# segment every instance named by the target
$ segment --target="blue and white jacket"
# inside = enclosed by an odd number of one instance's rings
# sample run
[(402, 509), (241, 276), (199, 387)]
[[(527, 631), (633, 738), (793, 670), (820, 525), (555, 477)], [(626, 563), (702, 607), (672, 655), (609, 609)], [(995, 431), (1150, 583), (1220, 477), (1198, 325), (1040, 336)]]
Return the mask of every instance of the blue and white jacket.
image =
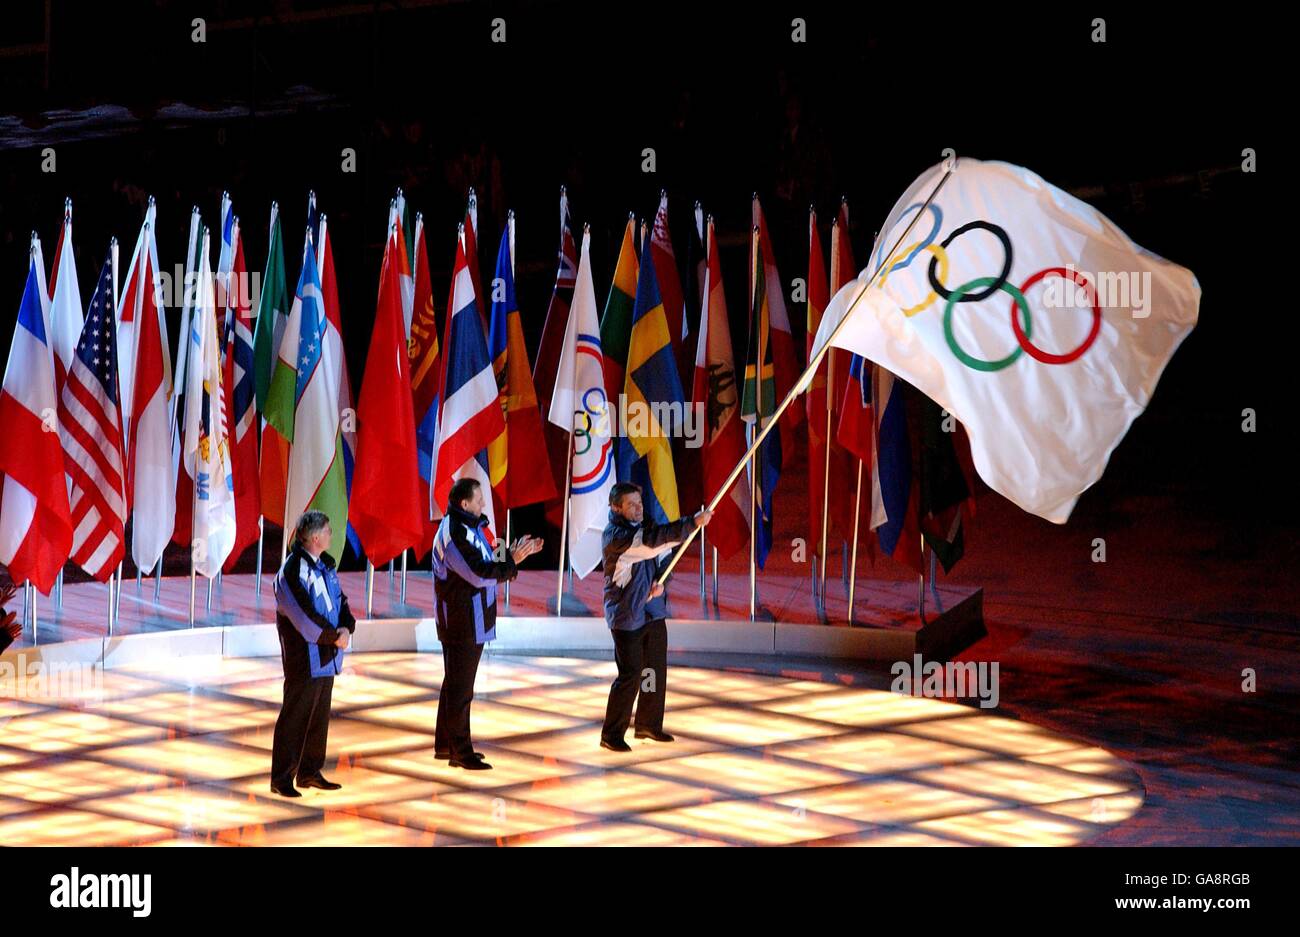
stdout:
[(315, 561), (300, 544), (294, 544), (274, 581), (278, 629), (286, 678), (299, 678), (333, 676), (341, 673), (344, 651), (335, 644), (339, 629), (344, 628), (355, 634), (356, 621), (341, 590), (333, 558), (324, 553)]
[(438, 637), (442, 643), (483, 644), (495, 639), (496, 600), (496, 583), (516, 578), (517, 568), (508, 551), (504, 561), (497, 561), (484, 529), (488, 518), (472, 515), (453, 505), (442, 521), (434, 539), (432, 558), (436, 600), (435, 615)]

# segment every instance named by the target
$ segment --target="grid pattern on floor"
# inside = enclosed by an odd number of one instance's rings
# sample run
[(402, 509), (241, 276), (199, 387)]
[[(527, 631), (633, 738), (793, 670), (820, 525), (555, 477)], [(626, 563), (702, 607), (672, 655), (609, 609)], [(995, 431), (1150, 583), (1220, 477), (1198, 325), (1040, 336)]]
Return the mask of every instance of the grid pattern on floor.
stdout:
[(671, 745), (628, 739), (634, 751), (615, 755), (596, 744), (614, 664), (602, 660), (487, 655), (480, 670), (473, 713), (474, 740), (495, 770), (469, 773), (434, 758), (433, 729), (443, 662), (438, 654), (374, 653), (354, 656), (335, 686), (326, 774), (344, 785), (337, 793), (309, 789), (300, 800), (281, 799), (267, 789), (271, 739), (282, 687), (278, 660), (210, 658), (79, 674), (81, 679), (26, 687), (26, 698), (0, 698), (0, 844), (283, 845), (782, 844), (1071, 844), (1083, 842), (1132, 815), (1144, 800), (1141, 783), (1128, 765), (1101, 749), (965, 705), (799, 678), (678, 666), (670, 667), (666, 728), (678, 737)]

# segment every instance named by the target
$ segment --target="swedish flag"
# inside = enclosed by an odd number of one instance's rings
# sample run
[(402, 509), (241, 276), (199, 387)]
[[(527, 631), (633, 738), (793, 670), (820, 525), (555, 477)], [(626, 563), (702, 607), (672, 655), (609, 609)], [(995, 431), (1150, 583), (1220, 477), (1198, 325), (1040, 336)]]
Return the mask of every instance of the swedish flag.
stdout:
[(682, 409), (685, 403), (651, 251), (651, 238), (643, 239), (624, 384), (624, 421), (628, 445), (619, 446), (619, 480), (630, 480), (642, 486), (646, 522), (663, 523), (679, 520), (680, 514), (670, 439), (682, 429)]

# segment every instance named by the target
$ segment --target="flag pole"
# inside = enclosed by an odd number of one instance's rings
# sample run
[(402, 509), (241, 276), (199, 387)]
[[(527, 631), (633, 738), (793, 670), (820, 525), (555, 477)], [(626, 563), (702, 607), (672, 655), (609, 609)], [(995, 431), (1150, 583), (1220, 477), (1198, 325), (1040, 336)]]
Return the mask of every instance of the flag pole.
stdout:
[(712, 595), (713, 603), (716, 609), (718, 601), (718, 582), (719, 578), (718, 574), (719, 560), (718, 550), (715, 545), (712, 549), (713, 564), (712, 579)]
[(918, 615), (922, 625), (927, 624), (925, 616), (925, 580), (924, 571), (926, 556), (926, 548), (924, 535), (920, 535), (921, 547), (921, 563), (922, 571), (918, 578)]
[(120, 614), (120, 601), (122, 588), (123, 570), (123, 563), (120, 562), (116, 572), (117, 582), (115, 594), (113, 615), (115, 620)]
[[(508, 507), (506, 514), (505, 525), (505, 543), (508, 548), (510, 542), (511, 522), (511, 512)], [(510, 607), (510, 580), (506, 580), (503, 587), (504, 599), (504, 608), (508, 611)]]
[[(706, 533), (702, 531), (700, 538), (700, 560), (699, 583), (700, 601), (702, 606), (707, 606), (706, 581), (707, 558)], [(703, 510), (703, 504), (700, 509)]]
[(856, 567), (859, 536), (861, 496), (861, 491), (863, 471), (863, 461), (859, 458), (857, 469), (854, 500), (853, 541), (848, 573), (848, 605), (847, 620), (851, 626), (854, 621), (854, 606), (856, 582)]
[(826, 571), (828, 564), (828, 548), (829, 482), (831, 446), (832, 402), (834, 390), (834, 355), (827, 355), (826, 402), (824, 446), (823, 497), (822, 502), (821, 537), (819, 557), (820, 561), (820, 571), (819, 594), (824, 605), (825, 599)]
[(156, 565), (154, 592), (154, 598), (156, 602), (159, 599), (161, 586), (163, 567), (163, 557), (161, 554)]
[(114, 600), (114, 584), (115, 580), (114, 573), (110, 572), (110, 576), (107, 583), (108, 587), (108, 622), (108, 634), (111, 638), (113, 634)]
[(264, 518), (259, 514), (258, 522), (259, 530), (258, 543), (256, 559), (255, 588), (255, 595), (260, 596), (262, 584), (263, 566), (264, 530)]
[(64, 572), (61, 568), (57, 576), (56, 587), (56, 603), (59, 608), (62, 608), (63, 598)]
[(572, 452), (574, 431), (571, 420), (568, 438), (565, 480), (565, 496), (561, 538), (559, 546), (559, 554), (556, 605), (556, 617), (561, 617), (566, 553), (567, 553), (567, 532), (569, 523), (571, 490)]
[(38, 634), (37, 593), (35, 585), (29, 582), (28, 584), (31, 590), (31, 614), (32, 636), (33, 646), (39, 645)]
[(374, 567), (372, 562), (367, 558), (366, 571), (366, 615), (367, 619), (372, 618), (374, 575)]
[[(783, 413), (810, 382), (821, 362), (832, 346), (833, 341), (849, 321), (851, 314), (881, 273), (882, 265), (868, 280), (864, 287), (849, 305), (841, 319), (765, 425), (756, 434), (747, 452), (732, 470), (709, 504), (709, 510), (714, 510), (722, 498), (739, 476), (755, 453), (778, 422)], [(955, 167), (947, 170), (885, 257), (891, 260), (898, 247), (908, 235), (954, 171)], [(657, 581), (662, 585), (698, 532), (697, 526), (678, 547)], [(751, 527), (756, 518), (751, 514)]]
[(749, 564), (750, 595), (749, 610), (749, 620), (754, 622), (756, 615), (756, 544), (758, 517), (757, 508), (757, 494), (755, 464), (755, 458), (751, 450), (750, 461), (751, 528)]
[(399, 600), (402, 605), (405, 605), (407, 596), (407, 551), (404, 547), (402, 554), (401, 569), (400, 592), (400, 596)]

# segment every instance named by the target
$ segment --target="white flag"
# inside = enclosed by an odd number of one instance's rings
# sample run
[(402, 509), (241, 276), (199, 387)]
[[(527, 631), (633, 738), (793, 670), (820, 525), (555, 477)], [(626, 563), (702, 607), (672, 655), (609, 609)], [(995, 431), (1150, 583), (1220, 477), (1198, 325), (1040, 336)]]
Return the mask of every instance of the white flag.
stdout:
[(185, 404), (185, 463), (195, 481), (192, 551), (196, 571), (210, 578), (215, 577), (233, 547), (236, 528), (233, 488), (222, 386), (223, 373), (216, 323), (216, 302), (210, 256), (210, 236), (206, 229), (202, 233), (197, 300), (191, 324)]
[(548, 416), (549, 421), (573, 433), (573, 450), (569, 504), (568, 547), (571, 568), (581, 577), (590, 572), (600, 561), (602, 553), (601, 536), (607, 520), (609, 493), (615, 482), (610, 417), (604, 388), (603, 365), (597, 309), (589, 257), (590, 233), (584, 232), (575, 288)]
[(878, 363), (932, 398), (965, 426), (978, 473), (993, 488), (1032, 514), (1064, 524), (1080, 494), (1100, 478), (1112, 451), (1147, 404), (1165, 365), (1197, 321), (1200, 287), (1191, 272), (1141, 248), (1097, 210), (1023, 168), (1004, 163), (962, 159), (928, 207), (924, 204), (945, 174), (943, 165), (931, 168), (911, 185), (882, 226), (867, 269), (837, 293), (826, 311), (816, 341), (820, 348), (857, 297), (863, 296), (834, 343)]

